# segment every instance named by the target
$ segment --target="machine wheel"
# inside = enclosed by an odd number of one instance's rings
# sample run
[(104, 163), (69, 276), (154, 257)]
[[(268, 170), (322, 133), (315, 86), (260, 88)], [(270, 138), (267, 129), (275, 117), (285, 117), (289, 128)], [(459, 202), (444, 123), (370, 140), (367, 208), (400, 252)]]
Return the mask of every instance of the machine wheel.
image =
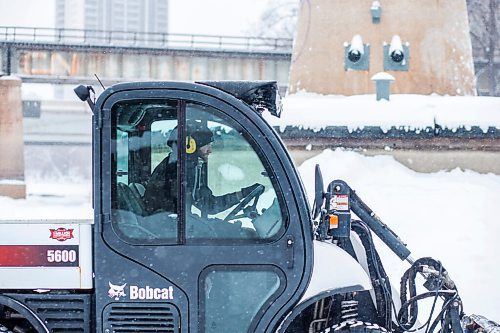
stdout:
[(337, 325), (335, 325), (322, 331), (322, 333), (334, 333), (332, 332), (339, 333), (387, 333), (388, 330), (376, 324), (360, 321), (350, 320), (352, 321), (345, 321)]
[(14, 333), (6, 327), (0, 323), (0, 333)]

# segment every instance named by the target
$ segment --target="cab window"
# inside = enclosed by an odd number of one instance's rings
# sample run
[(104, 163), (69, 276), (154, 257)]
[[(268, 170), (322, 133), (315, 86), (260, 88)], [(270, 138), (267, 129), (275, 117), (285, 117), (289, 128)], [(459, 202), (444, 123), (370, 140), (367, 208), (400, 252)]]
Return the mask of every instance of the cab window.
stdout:
[[(135, 244), (175, 244), (179, 242), (179, 222), (177, 208), (178, 193), (177, 178), (177, 152), (173, 152), (168, 144), (170, 137), (176, 137), (174, 131), (178, 125), (178, 102), (174, 100), (132, 100), (118, 103), (113, 107), (112, 114), (112, 181), (112, 212), (111, 217), (113, 227), (118, 236), (127, 242)], [(157, 188), (148, 185), (155, 184), (151, 180), (161, 176), (154, 171), (167, 167), (171, 177), (174, 181)], [(168, 193), (170, 196), (169, 205), (156, 210), (163, 202), (158, 198)]]
[(279, 270), (268, 267), (244, 266), (228, 266), (218, 267), (211, 266), (201, 274), (201, 311), (200, 322), (202, 323), (201, 332), (206, 333), (216, 333), (221, 332), (244, 333), (249, 332), (252, 324), (261, 314), (271, 299), (281, 292), (284, 284), (283, 277)]
[(187, 138), (185, 160), (185, 202), (186, 238), (191, 239), (243, 239), (266, 240), (273, 239), (283, 232), (285, 220), (279, 202), (276, 190), (273, 184), (271, 170), (266, 169), (263, 159), (253, 147), (243, 128), (215, 108), (189, 102), (186, 107), (186, 132)]
[[(112, 217), (113, 227), (118, 236), (128, 242), (136, 244), (176, 244), (188, 242), (246, 241), (269, 242), (281, 236), (285, 228), (286, 218), (271, 167), (243, 127), (217, 109), (197, 103), (186, 103), (174, 100), (132, 100), (118, 103), (113, 107), (112, 132)], [(184, 117), (178, 117), (181, 111)]]

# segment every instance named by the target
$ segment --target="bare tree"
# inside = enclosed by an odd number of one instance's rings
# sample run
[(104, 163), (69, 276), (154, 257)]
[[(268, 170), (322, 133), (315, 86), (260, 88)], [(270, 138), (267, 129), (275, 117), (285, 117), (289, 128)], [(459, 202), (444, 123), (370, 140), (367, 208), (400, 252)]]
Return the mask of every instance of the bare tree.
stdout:
[(299, 0), (274, 0), (269, 2), (271, 4), (264, 11), (260, 18), (260, 21), (253, 31), (253, 35), (256, 35), (260, 37), (273, 38), (286, 38), (290, 39), (294, 38), (295, 33), (297, 16), (298, 16)]
[(487, 74), (488, 78), (488, 90), (490, 95), (498, 95), (497, 82), (498, 73), (497, 68), (500, 63), (500, 57), (495, 55), (499, 53), (497, 40), (500, 38), (499, 26), (500, 28), (500, 0), (467, 0), (468, 11), (469, 13), (470, 31), (474, 60), (476, 64), (476, 74), (479, 78), (482, 75)]

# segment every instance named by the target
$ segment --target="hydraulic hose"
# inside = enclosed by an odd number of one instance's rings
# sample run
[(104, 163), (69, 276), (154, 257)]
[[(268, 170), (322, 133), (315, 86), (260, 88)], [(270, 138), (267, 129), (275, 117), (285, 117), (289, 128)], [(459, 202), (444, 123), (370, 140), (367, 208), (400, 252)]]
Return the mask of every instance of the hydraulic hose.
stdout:
[(392, 313), (391, 306), (392, 296), (390, 282), (379, 256), (375, 248), (369, 229), (364, 222), (356, 220), (351, 221), (351, 228), (359, 237), (365, 250), (369, 273), (375, 294), (377, 313), (379, 320), (378, 324), (389, 329), (391, 327), (392, 319)]

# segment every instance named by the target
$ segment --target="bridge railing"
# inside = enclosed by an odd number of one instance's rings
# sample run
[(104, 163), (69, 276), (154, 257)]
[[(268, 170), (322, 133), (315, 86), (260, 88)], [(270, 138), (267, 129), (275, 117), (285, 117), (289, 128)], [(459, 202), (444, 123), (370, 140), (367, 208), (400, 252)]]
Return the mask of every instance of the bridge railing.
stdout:
[(207, 50), (226, 50), (248, 52), (262, 51), (269, 52), (291, 52), (293, 39), (283, 38), (250, 37), (180, 34), (102, 30), (93, 30), (23, 27), (14, 27), (0, 26), (0, 41), (16, 42), (68, 44), (79, 44), (97, 46), (103, 46), (161, 48), (170, 48)]

